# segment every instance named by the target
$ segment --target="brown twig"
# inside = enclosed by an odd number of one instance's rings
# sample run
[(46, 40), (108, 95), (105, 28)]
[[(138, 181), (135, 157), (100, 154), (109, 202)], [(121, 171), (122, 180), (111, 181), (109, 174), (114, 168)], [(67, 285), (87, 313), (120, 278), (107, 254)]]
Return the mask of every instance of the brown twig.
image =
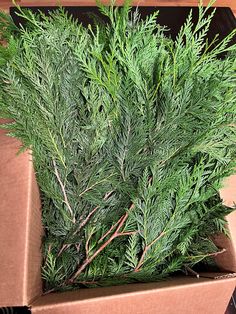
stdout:
[(66, 205), (72, 217), (73, 224), (74, 222), (75, 224), (75, 219), (72, 208), (71, 207), (69, 203), (68, 198), (67, 196), (65, 187), (60, 177), (57, 166), (55, 160), (52, 161), (53, 163), (55, 174), (60, 185), (64, 198), (64, 202)]
[(88, 237), (86, 241), (85, 247), (86, 257), (87, 258), (89, 254), (89, 242), (93, 234), (92, 232)]
[(58, 258), (62, 253), (63, 251), (69, 247), (69, 244), (63, 244), (60, 250), (57, 255)]
[(122, 219), (123, 215), (116, 223), (112, 225), (110, 229), (99, 239), (99, 242), (102, 242), (113, 230), (119, 223)]
[(138, 231), (131, 231), (129, 232), (123, 232), (118, 234), (118, 236), (123, 236), (130, 235), (134, 235), (138, 233)]
[[(120, 232), (120, 230), (124, 225), (128, 217), (129, 213), (127, 212), (119, 219), (118, 223), (119, 222), (117, 227), (115, 231), (108, 240), (101, 245), (93, 254), (91, 257), (87, 257), (83, 263), (82, 264), (77, 270), (73, 276), (69, 279), (69, 283), (73, 283), (74, 281), (82, 272), (99, 254), (101, 252), (117, 237), (127, 235), (134, 234), (134, 232), (123, 232), (125, 233)], [(129, 209), (129, 211), (133, 209), (134, 207), (134, 205), (132, 204)]]
[(138, 263), (135, 269), (134, 268), (134, 272), (138, 272), (142, 266), (144, 261), (145, 256), (147, 252), (153, 245), (154, 244), (163, 236), (164, 236), (165, 232), (162, 232), (161, 234), (148, 245), (145, 246), (147, 247), (145, 247)]
[[(97, 210), (99, 207), (100, 206), (96, 206), (88, 215), (80, 224), (78, 228), (73, 234), (73, 236), (76, 235), (77, 232), (81, 230), (81, 228), (85, 226), (92, 216)], [(63, 251), (69, 247), (70, 245), (63, 244), (59, 252), (57, 257), (59, 257)], [(109, 197), (114, 191), (109, 191), (111, 192), (107, 192), (104, 197), (103, 200), (107, 200)], [(78, 252), (78, 249), (77, 250)]]
[(107, 177), (97, 182), (96, 182), (90, 186), (86, 188), (79, 194), (79, 197), (83, 196), (84, 194), (91, 190), (97, 185), (103, 182), (109, 180), (107, 179), (111, 177), (115, 174), (112, 174)]
[(81, 228), (85, 226), (92, 216), (100, 207), (101, 206), (96, 206), (88, 215), (80, 224), (78, 228), (79, 229), (75, 231), (78, 232), (80, 229), (81, 231)]
[(188, 275), (188, 272), (192, 274), (198, 278), (200, 278), (200, 275), (195, 271), (188, 266), (186, 265), (184, 265), (184, 266), (186, 270), (186, 275)]
[(153, 176), (149, 177), (148, 181), (149, 185), (152, 183), (153, 177), (151, 177)]
[(81, 245), (81, 241), (79, 244), (75, 244), (75, 246), (78, 253), (80, 250)]
[(193, 256), (190, 256), (190, 259), (200, 258), (211, 257), (215, 257), (221, 254), (226, 252), (227, 250), (224, 248), (220, 249), (222, 250), (216, 252), (205, 254)]
[(48, 259), (49, 254), (51, 253), (52, 246), (51, 242), (48, 246), (48, 248), (46, 256), (45, 255), (43, 264), (47, 264), (46, 263)]
[[(64, 283), (63, 283), (58, 286), (47, 291), (43, 292), (42, 296), (43, 295), (46, 295), (51, 293), (54, 292), (58, 291), (58, 289), (63, 287), (64, 285)], [(99, 282), (95, 281), (80, 281), (76, 283), (78, 284), (87, 285), (92, 284), (96, 284)]]
[(52, 288), (52, 289), (46, 291), (42, 293), (43, 296), (51, 293), (56, 291), (56, 288)]
[[(81, 230), (82, 227), (84, 227), (93, 215), (100, 207), (101, 206), (96, 206), (88, 215), (80, 224), (78, 228), (79, 229), (75, 231), (78, 232), (80, 230)], [(111, 192), (107, 192), (104, 197), (103, 199), (104, 201), (107, 200), (114, 191), (109, 191)]]
[(210, 256), (215, 257), (227, 251), (225, 248), (223, 248), (219, 251), (215, 252), (206, 254), (205, 256), (208, 257), (212, 257)]
[(81, 281), (76, 283), (86, 285), (92, 284), (96, 284), (99, 282), (95, 281)]

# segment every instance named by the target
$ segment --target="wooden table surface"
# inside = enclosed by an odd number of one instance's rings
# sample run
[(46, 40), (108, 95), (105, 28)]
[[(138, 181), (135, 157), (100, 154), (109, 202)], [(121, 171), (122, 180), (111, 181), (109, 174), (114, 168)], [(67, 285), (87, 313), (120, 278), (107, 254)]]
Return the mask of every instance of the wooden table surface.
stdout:
[[(88, 6), (95, 5), (95, 0), (19, 0), (16, 2), (23, 6), (51, 6), (60, 4), (66, 6)], [(145, 6), (145, 5), (150, 6), (197, 6), (199, 2), (198, 0), (134, 0), (133, 3), (134, 5)], [(233, 11), (236, 16), (236, 0), (216, 0), (214, 6), (226, 7), (230, 7)], [(0, 0), (0, 9), (8, 10), (11, 5), (12, 7), (12, 0)], [(203, 0), (204, 5), (208, 4), (209, 0)], [(117, 3), (123, 3), (123, 0), (118, 0)], [(109, 0), (105, 0), (105, 2), (109, 2)]]

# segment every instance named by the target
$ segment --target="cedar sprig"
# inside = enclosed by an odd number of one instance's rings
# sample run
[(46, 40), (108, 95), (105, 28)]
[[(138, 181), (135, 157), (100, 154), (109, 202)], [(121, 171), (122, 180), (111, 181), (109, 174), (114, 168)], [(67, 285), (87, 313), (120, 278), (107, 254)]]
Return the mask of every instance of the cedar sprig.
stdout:
[(1, 30), (9, 40), (9, 46), (0, 50), (0, 91), (0, 116), (10, 118), (13, 122), (2, 125), (10, 135), (18, 138), (23, 142), (22, 149), (31, 148), (38, 182), (41, 192), (45, 233), (42, 275), (45, 282), (45, 291), (66, 290), (82, 287), (91, 287), (142, 281), (160, 280), (178, 271), (192, 271), (194, 265), (224, 252), (216, 247), (211, 240), (212, 235), (219, 232), (227, 233), (224, 217), (232, 210), (223, 205), (218, 192), (224, 178), (235, 171), (236, 114), (236, 46), (230, 44), (236, 30), (220, 42), (208, 43), (206, 37), (214, 13), (209, 13), (209, 8), (199, 7), (199, 19), (194, 26), (191, 13), (174, 41), (165, 36), (165, 28), (157, 25), (158, 11), (142, 20), (137, 9), (133, 13), (128, 3), (119, 8), (113, 5), (108, 6), (99, 5), (100, 11), (107, 19), (86, 27), (71, 17), (62, 8), (46, 16), (41, 13), (36, 14), (18, 7), (19, 14), (27, 23), (18, 30), (6, 15), (7, 26), (0, 24)]

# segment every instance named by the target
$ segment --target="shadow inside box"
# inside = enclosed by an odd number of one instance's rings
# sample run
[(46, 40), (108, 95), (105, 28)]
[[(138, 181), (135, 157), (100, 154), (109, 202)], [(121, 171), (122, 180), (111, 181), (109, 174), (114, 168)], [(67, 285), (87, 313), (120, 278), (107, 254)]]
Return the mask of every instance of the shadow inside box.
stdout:
[[(157, 21), (160, 25), (166, 25), (168, 29), (167, 34), (173, 38), (175, 38), (186, 19), (191, 9), (193, 10), (193, 16), (196, 21), (197, 19), (198, 8), (180, 7), (140, 7), (139, 9), (142, 17), (152, 13), (157, 10), (159, 10), (159, 15)], [(216, 13), (212, 21), (209, 32), (208, 37), (209, 41), (213, 39), (217, 33), (219, 35), (219, 39), (221, 39), (228, 35), (232, 30), (236, 28), (236, 20), (232, 12), (229, 8), (217, 8)], [(92, 22), (91, 17), (94, 14), (99, 14), (97, 7), (65, 7), (69, 14), (79, 19), (85, 26)], [(26, 307), (16, 307), (12, 308), (0, 308), (0, 314), (29, 314), (30, 310)], [(236, 289), (231, 299), (228, 307), (225, 314), (236, 314)], [(16, 14), (17, 10), (14, 7), (10, 8), (10, 13), (13, 19), (17, 25), (24, 24), (21, 18)], [(29, 7), (33, 12), (37, 12), (39, 9), (46, 14), (50, 13), (50, 11), (55, 10), (55, 7)], [(233, 41), (233, 43), (236, 43), (236, 36)]]
[[(192, 10), (193, 20), (195, 24), (198, 19), (198, 7), (148, 7), (142, 6), (138, 8), (141, 17), (145, 17), (150, 14), (156, 11), (159, 11), (159, 14), (157, 18), (157, 23), (167, 27), (166, 34), (170, 36), (174, 39), (177, 35), (181, 27), (185, 22), (191, 10)], [(220, 40), (227, 36), (236, 26), (236, 20), (233, 13), (230, 8), (217, 8), (214, 16), (210, 25), (209, 31), (207, 35), (208, 40), (211, 41), (213, 40), (216, 34), (218, 34)], [(100, 18), (104, 20), (104, 16), (100, 13), (98, 7), (85, 7), (87, 6), (76, 7), (71, 6), (69, 7), (64, 7), (67, 12), (75, 18), (79, 20), (84, 26), (94, 23), (94, 16), (98, 16)], [(24, 7), (34, 12), (40, 11), (47, 15), (58, 7)], [(10, 8), (10, 13), (16, 25), (24, 24), (24, 20), (17, 15), (17, 10), (14, 6)], [(236, 44), (236, 35), (232, 42)], [(209, 9), (209, 14), (212, 12), (213, 8)], [(132, 9), (135, 11), (135, 8)]]

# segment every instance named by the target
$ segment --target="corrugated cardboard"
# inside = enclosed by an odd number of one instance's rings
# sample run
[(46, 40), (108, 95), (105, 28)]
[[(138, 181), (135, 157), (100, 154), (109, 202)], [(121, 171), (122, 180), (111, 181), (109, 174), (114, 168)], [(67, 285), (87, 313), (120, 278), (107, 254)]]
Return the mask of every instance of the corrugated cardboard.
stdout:
[[(199, 0), (133, 0), (133, 5), (138, 4), (136, 5), (143, 6), (196, 6), (199, 4)], [(40, 5), (43, 6), (48, 6), (52, 5), (53, 6), (58, 5), (58, 3), (65, 6), (78, 6), (78, 5), (82, 6), (96, 5), (96, 1), (94, 0), (60, 0), (62, 1), (54, 0), (40, 0)], [(228, 7), (236, 8), (235, 0), (216, 0), (214, 4), (215, 6)], [(33, 5), (39, 6), (39, 1), (35, 0), (21, 0), (21, 5), (30, 6), (35, 6)], [(209, 0), (203, 0), (203, 4), (206, 5), (209, 3)], [(122, 0), (117, 0), (117, 3), (122, 4), (125, 2)], [(109, 2), (111, 1), (107, 0), (102, 1), (104, 2), (111, 3)]]
[[(30, 152), (26, 152), (16, 157), (20, 143), (16, 140), (5, 136), (4, 131), (0, 131), (0, 275), (0, 306), (18, 306), (22, 305), (31, 306), (32, 313), (53, 314), (71, 314), (77, 313), (86, 314), (90, 313), (97, 314), (175, 314), (223, 314), (225, 310), (236, 284), (236, 279), (219, 274), (211, 273), (201, 274), (200, 279), (184, 276), (157, 283), (137, 284), (116, 287), (89, 289), (63, 293), (55, 293), (47, 295), (42, 295), (40, 274), (41, 254), (40, 246), (42, 233), (39, 194), (32, 166)], [(215, 241), (221, 247), (228, 250), (217, 257), (217, 261), (222, 270), (230, 272), (236, 272), (236, 212), (228, 216), (229, 228), (231, 239), (221, 236), (216, 237)], [(227, 205), (231, 204), (236, 198), (235, 192), (236, 176), (229, 178), (221, 194)], [(185, 1), (159, 1), (150, 0), (146, 1), (138, 1), (138, 5), (196, 5), (197, 1), (193, 0)], [(64, 5), (95, 5), (93, 0), (71, 1), (63, 0), (59, 2)], [(231, 6), (235, 5), (233, 0), (218, 0), (216, 5)], [(21, 0), (21, 5), (38, 5), (40, 1), (26, 0)], [(57, 5), (57, 0), (42, 0), (39, 5)], [(5, 10), (11, 5), (10, 1), (3, 0)]]
[[(218, 247), (224, 248), (224, 247), (228, 248), (226, 252), (216, 257), (217, 262), (223, 270), (236, 272), (236, 216), (236, 212), (232, 212), (227, 218), (228, 222), (228, 226), (230, 231), (231, 236), (230, 238), (220, 235), (214, 237), (214, 241)], [(224, 181), (224, 188), (220, 192), (221, 198), (223, 199), (226, 206), (233, 207), (236, 202), (236, 175), (232, 175)]]
[(41, 298), (33, 304), (32, 311), (33, 314), (72, 314), (76, 313), (87, 314), (178, 314), (223, 314), (228, 304), (232, 292), (235, 286), (235, 278), (231, 279), (220, 280), (202, 279), (183, 278), (181, 279), (174, 279), (159, 283), (140, 284), (130, 285), (108, 288), (103, 288), (84, 290), (74, 292), (48, 295)]
[[(17, 3), (23, 6), (54, 6), (60, 4), (66, 6), (89, 6), (96, 5), (96, 0), (61, 0), (60, 1), (56, 0), (39, 0), (41, 1), (33, 0), (18, 0)], [(136, 4), (140, 6), (197, 6), (200, 0), (134, 0), (132, 4)], [(216, 0), (214, 5), (220, 7), (230, 7), (236, 15), (236, 0)], [(8, 10), (11, 5), (12, 7), (12, 0), (0, 0), (0, 7), (5, 10)], [(209, 0), (203, 0), (204, 5), (209, 4)], [(123, 0), (118, 0), (118, 2), (123, 3)], [(109, 0), (103, 0), (108, 1)]]
[(27, 305), (34, 298), (40, 294), (41, 290), (40, 270), (41, 258), (40, 250), (42, 229), (41, 224), (41, 215), (39, 194), (30, 158), (29, 151), (17, 156), (16, 155), (21, 143), (15, 139), (7, 137), (2, 129), (0, 132), (0, 230), (0, 306), (8, 306)]

